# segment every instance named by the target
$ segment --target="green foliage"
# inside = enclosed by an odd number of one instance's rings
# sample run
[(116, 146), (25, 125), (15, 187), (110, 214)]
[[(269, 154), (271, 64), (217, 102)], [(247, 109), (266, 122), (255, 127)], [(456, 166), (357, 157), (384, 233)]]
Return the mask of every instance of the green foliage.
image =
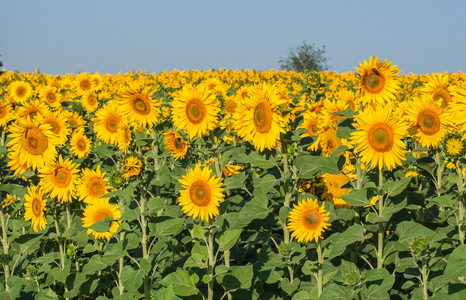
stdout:
[(293, 49), (290, 49), (286, 58), (282, 58), (278, 61), (281, 69), (289, 71), (293, 70), (297, 72), (316, 71), (323, 71), (328, 70), (329, 67), (326, 64), (328, 59), (325, 55), (326, 50), (325, 46), (319, 49), (314, 44), (310, 45), (303, 41), (303, 44)]

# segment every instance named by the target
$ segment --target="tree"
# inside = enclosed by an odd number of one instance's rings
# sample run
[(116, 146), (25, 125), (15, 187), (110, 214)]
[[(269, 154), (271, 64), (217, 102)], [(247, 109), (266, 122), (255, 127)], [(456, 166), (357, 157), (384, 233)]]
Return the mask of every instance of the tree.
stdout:
[[(1, 68), (3, 67), (3, 64), (1, 60), (0, 63), (0, 75), (4, 74), (3, 73), (3, 72)], [(1, 56), (1, 55), (0, 54), (0, 56)]]
[(283, 70), (289, 71), (293, 70), (297, 72), (311, 71), (313, 70), (317, 71), (321, 71), (328, 70), (329, 66), (325, 65), (328, 59), (325, 55), (325, 45), (320, 49), (316, 48), (315, 44), (310, 45), (303, 41), (303, 45), (299, 46), (294, 49), (290, 49), (287, 58), (281, 58), (278, 62)]

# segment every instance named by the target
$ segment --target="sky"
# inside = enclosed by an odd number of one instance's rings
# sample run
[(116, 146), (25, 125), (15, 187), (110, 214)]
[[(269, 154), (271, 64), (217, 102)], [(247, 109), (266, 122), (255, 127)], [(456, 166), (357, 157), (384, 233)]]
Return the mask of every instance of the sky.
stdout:
[(53, 75), (84, 72), (106, 74), (114, 74), (140, 70), (155, 73), (177, 70), (204, 70), (219, 69), (267, 71), (271, 69), (280, 70), (280, 58), (286, 58), (289, 51), (305, 43), (312, 44), (319, 49), (325, 46), (325, 54), (330, 71), (341, 73), (355, 72), (355, 67), (374, 56), (397, 65), (402, 74), (422, 74), (442, 72), (466, 72), (466, 1), (456, 0), (435, 1), (429, 0), (354, 1), (344, 0), (312, 1), (239, 0), (223, 1), (187, 1), (172, 0), (134, 1), (105, 0), (57, 1), (45, 0), (35, 1), (9, 0), (2, 3), (0, 21), (0, 60), (7, 71), (34, 72), (36, 68), (43, 73)]

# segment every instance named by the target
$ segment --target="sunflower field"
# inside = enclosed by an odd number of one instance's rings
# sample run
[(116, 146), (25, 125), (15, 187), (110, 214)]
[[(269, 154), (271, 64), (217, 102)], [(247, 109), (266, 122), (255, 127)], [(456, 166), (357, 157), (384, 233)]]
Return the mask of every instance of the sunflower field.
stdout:
[(378, 299), (466, 299), (465, 193), (466, 181), (466, 75), (442, 73), (401, 75), (397, 66), (375, 56), (357, 66), (354, 73), (234, 70), (184, 71), (149, 73), (140, 71), (114, 75), (94, 73), (52, 75), (6, 71), (0, 77), (0, 184), (1, 220), (0, 299)]

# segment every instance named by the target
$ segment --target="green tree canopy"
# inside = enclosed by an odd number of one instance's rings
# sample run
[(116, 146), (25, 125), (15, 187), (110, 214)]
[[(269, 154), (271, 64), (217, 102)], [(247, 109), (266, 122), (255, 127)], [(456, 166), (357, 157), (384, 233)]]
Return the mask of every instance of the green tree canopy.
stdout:
[(281, 58), (278, 62), (283, 70), (289, 71), (293, 70), (297, 72), (311, 71), (313, 70), (317, 71), (321, 71), (328, 70), (329, 66), (325, 65), (328, 59), (325, 55), (326, 50), (325, 45), (320, 49), (315, 46), (315, 44), (310, 45), (303, 41), (303, 44), (293, 49), (289, 49), (288, 57), (284, 58)]

